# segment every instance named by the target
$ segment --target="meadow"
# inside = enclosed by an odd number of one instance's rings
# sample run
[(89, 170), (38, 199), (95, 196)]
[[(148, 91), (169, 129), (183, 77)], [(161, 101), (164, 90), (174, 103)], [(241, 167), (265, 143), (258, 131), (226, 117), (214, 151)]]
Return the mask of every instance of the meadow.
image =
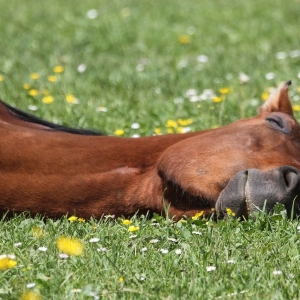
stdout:
[[(0, 0), (0, 98), (9, 104), (56, 123), (77, 128), (87, 128), (113, 135), (136, 138), (147, 135), (180, 133), (219, 127), (239, 119), (255, 115), (274, 87), (283, 81), (292, 80), (290, 91), (295, 117), (300, 121), (300, 49), (299, 26), (300, 0), (281, 1), (195, 0), (138, 1), (134, 0), (40, 1)], [(85, 220), (78, 216), (68, 215), (56, 220), (24, 213), (8, 220), (3, 216), (0, 222), (0, 300), (78, 299), (300, 299), (300, 227), (299, 220), (289, 220), (279, 205), (273, 215), (261, 214), (246, 221), (233, 219), (215, 222), (199, 215), (176, 222), (160, 216), (133, 216), (131, 220), (108, 215), (99, 220)]]

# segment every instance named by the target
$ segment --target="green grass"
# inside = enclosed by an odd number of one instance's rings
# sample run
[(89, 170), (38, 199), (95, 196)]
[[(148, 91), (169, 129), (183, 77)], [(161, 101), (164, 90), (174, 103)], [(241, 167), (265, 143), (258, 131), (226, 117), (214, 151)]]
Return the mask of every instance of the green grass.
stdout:
[[(179, 129), (166, 127), (167, 120), (192, 119), (191, 130), (200, 130), (227, 124), (240, 118), (254, 115), (262, 102), (261, 97), (263, 93), (280, 82), (291, 79), (293, 83), (290, 93), (294, 106), (299, 99), (300, 56), (290, 55), (292, 50), (299, 50), (299, 25), (300, 1), (240, 1), (236, 0), (170, 1), (103, 0), (71, 1), (0, 1), (0, 41), (0, 98), (28, 112), (30, 104), (36, 106), (35, 115), (69, 126), (95, 129), (112, 134), (118, 129), (125, 130), (124, 136), (151, 135), (157, 127), (164, 133)], [(132, 234), (120, 221), (92, 220), (85, 223), (70, 222), (65, 218), (53, 220), (20, 216), (0, 223), (0, 254), (15, 253), (18, 265), (0, 273), (0, 299), (19, 299), (24, 291), (32, 289), (38, 291), (44, 299), (92, 299), (91, 292), (103, 299), (225, 299), (229, 298), (248, 299), (299, 299), (299, 242), (298, 221), (289, 221), (280, 214), (273, 217), (262, 215), (258, 220), (214, 222), (188, 220), (187, 224), (175, 223), (159, 218), (155, 221), (135, 217), (132, 222), (141, 228)], [(59, 258), (55, 240), (62, 235), (76, 237), (85, 244), (85, 252), (77, 257)], [(220, 96), (220, 88), (231, 88), (223, 101), (216, 103), (211, 100), (191, 102), (186, 95), (187, 90), (196, 89), (199, 96), (204, 89), (212, 89), (216, 96)], [(54, 75), (53, 66), (64, 66), (64, 72), (57, 75), (57, 82), (49, 82), (47, 76)], [(55, 101), (50, 104), (43, 103), (43, 90), (47, 90)], [(33, 98), (23, 86), (25, 82), (38, 91), (38, 95)], [(242, 71), (250, 77), (249, 83), (241, 84), (238, 77)], [(32, 228), (42, 227), (44, 234), (39, 238), (32, 234)], [(69, 93), (79, 100), (79, 104), (70, 104), (65, 99)], [(97, 9), (98, 17), (90, 20), (86, 12)], [(207, 63), (197, 62), (198, 55), (207, 55)], [(76, 69), (83, 63), (87, 66), (82, 74)], [(39, 73), (39, 79), (33, 80), (29, 77), (33, 73)], [(131, 129), (131, 123), (139, 123), (140, 129)], [(266, 73), (274, 73), (274, 79), (266, 79)], [(99, 238), (98, 243), (89, 243), (91, 237)], [(206, 266), (215, 266), (216, 270), (208, 272)], [(278, 59), (279, 52), (284, 52), (286, 58)], [(38, 251), (40, 246), (48, 247), (46, 252)], [(107, 112), (97, 111), (100, 106), (107, 108)], [(34, 288), (27, 288), (27, 283), (36, 283)], [(149, 240), (159, 238), (159, 243), (153, 244)], [(79, 294), (71, 291), (77, 288), (83, 289)], [(273, 275), (274, 270), (282, 271), (281, 275)], [(106, 246), (106, 253), (96, 250)], [(160, 249), (168, 249), (168, 254), (161, 253)], [(299, 119), (300, 115), (295, 107), (295, 114)], [(182, 253), (176, 254), (175, 249), (180, 249)], [(167, 238), (176, 238), (175, 243)], [(19, 248), (13, 245), (22, 242)], [(140, 252), (146, 246), (148, 251)]]

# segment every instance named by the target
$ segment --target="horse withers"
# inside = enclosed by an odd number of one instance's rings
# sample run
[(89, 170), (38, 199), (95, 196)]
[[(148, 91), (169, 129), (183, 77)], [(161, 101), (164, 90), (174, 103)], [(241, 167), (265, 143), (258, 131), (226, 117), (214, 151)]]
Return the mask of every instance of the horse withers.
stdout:
[(167, 206), (169, 215), (177, 219), (185, 215), (189, 217), (200, 211), (209, 216), (214, 208), (218, 215), (224, 215), (229, 207), (239, 217), (246, 217), (251, 213), (264, 207), (270, 212), (277, 202), (284, 204), (289, 213), (299, 214), (300, 174), (300, 140), (299, 125), (293, 116), (293, 111), (288, 95), (288, 87), (291, 82), (287, 82), (277, 89), (264, 104), (256, 117), (240, 120), (221, 128), (191, 133), (144, 137), (135, 139), (99, 135), (95, 132), (68, 128), (53, 124), (28, 114), (1, 102), (0, 111), (0, 212), (18, 212), (28, 211), (32, 214), (40, 214), (52, 217), (75, 213), (81, 217), (88, 218), (92, 216), (98, 218), (106, 214), (129, 216), (137, 213), (164, 213)]

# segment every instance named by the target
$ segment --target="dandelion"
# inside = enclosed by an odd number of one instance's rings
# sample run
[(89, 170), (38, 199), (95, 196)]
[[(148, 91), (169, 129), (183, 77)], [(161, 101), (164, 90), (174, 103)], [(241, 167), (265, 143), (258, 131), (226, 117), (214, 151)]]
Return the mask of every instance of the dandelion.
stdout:
[(139, 123), (132, 123), (131, 126), (132, 129), (139, 129), (140, 127)]
[(46, 104), (50, 104), (54, 102), (54, 97), (50, 95), (49, 96), (45, 96), (42, 98), (42, 102)]
[(83, 223), (85, 222), (85, 219), (83, 218), (78, 218), (78, 222)]
[(65, 237), (61, 237), (57, 239), (57, 246), (60, 251), (67, 254), (77, 256), (82, 254), (84, 249), (83, 245), (78, 239)]
[(0, 256), (0, 270), (6, 270), (14, 267), (18, 264), (17, 263), (15, 255), (11, 254), (5, 255), (7, 254), (3, 254), (1, 255)]
[(22, 294), (21, 299), (22, 300), (41, 300), (42, 298), (40, 294), (34, 291), (26, 291)]
[(152, 239), (151, 238), (150, 243), (154, 244), (159, 242), (159, 239)]
[(42, 252), (45, 252), (49, 249), (47, 247), (43, 246), (41, 247), (39, 247), (38, 250)]
[(156, 135), (160, 135), (162, 131), (163, 130), (159, 127), (158, 127), (154, 129), (154, 131)]
[(192, 220), (196, 220), (200, 218), (202, 215), (203, 217), (204, 211), (201, 211), (197, 213), (192, 217)]
[(180, 222), (182, 223), (186, 223), (188, 222), (184, 219), (180, 219), (179, 223)]
[(262, 100), (266, 101), (269, 97), (269, 92), (264, 92), (264, 94), (263, 92), (261, 96)]
[(273, 275), (278, 276), (278, 275), (282, 275), (282, 271), (280, 270), (274, 270), (273, 273)]
[(215, 271), (216, 269), (216, 267), (214, 266), (207, 266), (206, 268), (207, 272)]
[(126, 132), (122, 129), (118, 129), (114, 131), (114, 135), (119, 136), (121, 136)]
[(76, 221), (78, 218), (79, 217), (73, 216), (72, 216), (67, 219), (71, 222), (72, 222)]
[(108, 110), (106, 107), (102, 106), (98, 107), (96, 110), (99, 112), (107, 112)]
[(139, 228), (138, 226), (132, 226), (134, 225), (128, 227), (128, 229), (129, 232), (134, 232), (140, 229)]
[(34, 80), (40, 79), (39, 78), (39, 74), (37, 73), (32, 73), (31, 75), (30, 73), (30, 78)]
[(169, 128), (176, 128), (178, 125), (176, 121), (175, 120), (171, 120), (171, 119), (166, 122), (166, 127)]
[(169, 251), (166, 249), (162, 249), (164, 248), (158, 250), (163, 254), (167, 254)]
[(219, 92), (222, 94), (226, 94), (230, 92), (230, 89), (228, 88), (223, 88), (219, 89)]
[(176, 249), (175, 252), (175, 254), (179, 255), (182, 254), (182, 250), (180, 249)]
[(98, 238), (91, 238), (89, 241), (90, 243), (94, 243), (99, 242), (100, 239)]
[(58, 65), (54, 67), (53, 70), (54, 73), (60, 73), (64, 72), (64, 67), (60, 65)]
[(236, 215), (235, 212), (233, 212), (230, 208), (226, 208), (226, 212), (228, 216), (232, 216), (233, 217)]
[(121, 277), (119, 279), (119, 283), (123, 283), (124, 279), (125, 278)]
[(180, 35), (178, 38), (179, 42), (183, 45), (186, 45), (190, 43), (190, 37), (187, 35)]
[(94, 19), (98, 17), (98, 11), (96, 9), (92, 9), (87, 12), (87, 17), (90, 19)]
[(193, 123), (193, 119), (189, 118), (190, 119), (178, 119), (178, 121), (177, 121), (180, 126), (187, 126)]
[(86, 70), (86, 65), (84, 64), (80, 64), (77, 69), (78, 72), (80, 73), (84, 73)]
[(125, 219), (123, 221), (122, 219), (122, 224), (125, 225), (129, 225), (133, 222), (131, 220)]
[(69, 103), (76, 104), (77, 103), (77, 99), (75, 98), (73, 94), (67, 94), (66, 97), (66, 101)]
[(213, 102), (217, 103), (222, 102), (223, 98), (222, 97), (218, 97), (217, 96), (213, 97)]
[(4, 81), (4, 76), (0, 74), (0, 82)]
[(56, 82), (57, 81), (57, 77), (54, 75), (49, 75), (47, 78), (49, 82)]
[(37, 89), (31, 89), (28, 94), (33, 97), (37, 96), (39, 92), (38, 91)]
[(29, 90), (30, 89), (30, 85), (28, 83), (24, 83), (23, 86), (23, 87), (25, 90)]

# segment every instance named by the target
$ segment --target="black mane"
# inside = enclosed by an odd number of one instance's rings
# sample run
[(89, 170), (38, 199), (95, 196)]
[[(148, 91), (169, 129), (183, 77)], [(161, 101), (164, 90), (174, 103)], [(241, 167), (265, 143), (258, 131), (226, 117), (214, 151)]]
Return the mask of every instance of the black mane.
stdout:
[(11, 113), (12, 114), (18, 118), (26, 122), (33, 123), (45, 126), (52, 129), (56, 131), (65, 132), (73, 134), (86, 135), (94, 136), (101, 135), (105, 135), (102, 133), (91, 130), (83, 129), (77, 129), (55, 124), (42, 119), (37, 117), (33, 115), (20, 110), (7, 104), (0, 100), (0, 102), (8, 108)]

